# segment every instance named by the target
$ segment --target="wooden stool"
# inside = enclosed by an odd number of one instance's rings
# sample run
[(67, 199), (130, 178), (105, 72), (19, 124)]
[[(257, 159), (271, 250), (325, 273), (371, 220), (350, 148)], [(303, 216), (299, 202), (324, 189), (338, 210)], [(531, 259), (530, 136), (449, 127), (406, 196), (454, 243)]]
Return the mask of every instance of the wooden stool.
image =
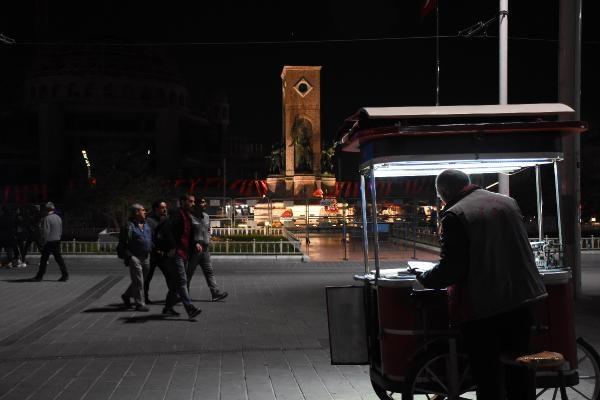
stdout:
[(536, 399), (536, 373), (539, 371), (556, 372), (557, 376), (562, 400), (568, 400), (565, 385), (565, 380), (563, 372), (563, 367), (565, 363), (564, 356), (560, 353), (547, 351), (543, 351), (538, 353), (523, 355), (515, 358), (511, 357), (503, 357), (502, 362), (509, 365), (518, 365), (527, 367), (530, 373), (531, 378), (529, 382), (531, 386), (529, 392), (532, 400)]

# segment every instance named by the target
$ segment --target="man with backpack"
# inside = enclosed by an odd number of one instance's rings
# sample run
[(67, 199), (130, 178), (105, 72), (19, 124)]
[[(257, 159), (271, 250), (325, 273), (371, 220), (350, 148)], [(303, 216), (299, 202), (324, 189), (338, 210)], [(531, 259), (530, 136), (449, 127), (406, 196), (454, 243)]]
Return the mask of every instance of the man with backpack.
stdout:
[(135, 311), (149, 311), (145, 304), (143, 295), (144, 281), (149, 269), (150, 259), (150, 253), (153, 247), (152, 236), (152, 230), (150, 226), (145, 220), (145, 210), (143, 206), (137, 203), (130, 206), (130, 216), (128, 221), (121, 229), (117, 251), (118, 257), (124, 259), (125, 265), (129, 267), (131, 282), (124, 294), (121, 297), (126, 308), (132, 308), (131, 300), (133, 297)]

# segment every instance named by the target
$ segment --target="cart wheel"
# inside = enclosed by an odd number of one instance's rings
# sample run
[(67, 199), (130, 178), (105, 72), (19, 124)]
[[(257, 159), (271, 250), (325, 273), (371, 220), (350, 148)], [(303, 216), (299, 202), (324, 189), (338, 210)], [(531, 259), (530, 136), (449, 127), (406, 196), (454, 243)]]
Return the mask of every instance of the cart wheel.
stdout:
[(389, 391), (385, 389), (377, 383), (371, 379), (371, 383), (374, 390), (380, 400), (397, 400), (402, 398), (400, 393), (397, 393)]
[[(600, 400), (600, 357), (595, 349), (586, 341), (580, 337), (577, 340), (578, 371), (579, 383), (575, 386), (566, 388), (568, 400)], [(560, 392), (558, 388), (552, 388), (537, 389), (537, 399), (543, 400), (556, 399), (560, 398)]]
[(465, 354), (457, 353), (457, 365), (456, 374), (452, 373), (450, 354), (446, 352), (438, 353), (423, 357), (424, 362), (418, 363), (413, 373), (407, 379), (406, 391), (403, 395), (402, 400), (441, 399), (475, 399), (475, 388), (470, 375), (468, 358)]

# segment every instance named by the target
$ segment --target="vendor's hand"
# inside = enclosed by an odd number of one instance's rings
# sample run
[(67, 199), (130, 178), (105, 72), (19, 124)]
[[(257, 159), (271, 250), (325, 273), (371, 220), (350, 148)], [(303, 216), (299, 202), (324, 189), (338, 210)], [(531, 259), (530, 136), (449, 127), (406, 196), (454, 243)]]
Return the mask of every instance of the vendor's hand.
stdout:
[(415, 277), (417, 281), (423, 285), (425, 284), (422, 281), (422, 277), (423, 273), (419, 271), (416, 271), (415, 273)]
[(198, 243), (196, 245), (196, 251), (198, 252), (202, 252), (203, 250), (202, 244)]
[(176, 250), (177, 249), (172, 249), (167, 252), (167, 257), (173, 258), (175, 256)]

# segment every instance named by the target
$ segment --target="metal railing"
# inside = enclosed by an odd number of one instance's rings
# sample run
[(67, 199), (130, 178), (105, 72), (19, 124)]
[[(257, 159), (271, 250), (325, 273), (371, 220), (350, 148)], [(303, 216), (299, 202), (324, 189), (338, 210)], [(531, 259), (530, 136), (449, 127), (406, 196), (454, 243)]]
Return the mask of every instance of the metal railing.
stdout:
[(262, 235), (283, 236), (283, 232), (281, 228), (275, 228), (267, 226), (267, 227), (254, 228), (248, 227), (229, 228), (213, 227), (211, 229), (211, 235), (217, 237), (229, 236), (238, 235)]
[[(232, 241), (228, 240), (211, 242), (210, 249), (213, 254), (254, 255), (298, 255), (302, 254), (299, 241), (293, 240), (282, 239), (278, 241)], [(118, 242), (103, 242), (61, 241), (61, 251), (64, 254), (79, 255), (116, 255), (116, 249)], [(39, 254), (39, 249), (33, 243), (31, 250), (28, 254)]]
[(285, 228), (281, 228), (282, 232), (282, 234), (288, 241), (288, 242), (292, 243), (299, 253), (300, 251), (301, 253), (301, 241), (295, 234), (284, 227)]
[(216, 242), (212, 242), (210, 246), (212, 254), (235, 255), (298, 255), (302, 254), (298, 246), (294, 243), (282, 239), (279, 241), (239, 241), (230, 241), (228, 240)]

